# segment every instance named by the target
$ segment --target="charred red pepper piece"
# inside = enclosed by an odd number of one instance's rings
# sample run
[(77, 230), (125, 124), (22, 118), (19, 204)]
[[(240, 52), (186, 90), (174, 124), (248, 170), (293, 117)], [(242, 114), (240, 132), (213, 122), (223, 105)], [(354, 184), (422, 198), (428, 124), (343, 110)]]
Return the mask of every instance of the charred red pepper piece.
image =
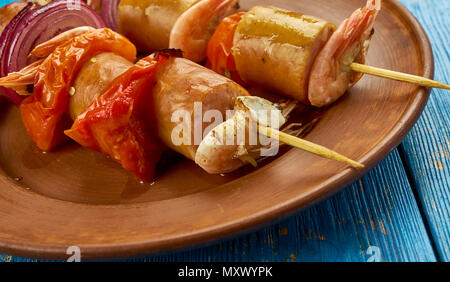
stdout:
[(241, 85), (245, 85), (245, 82), (240, 77), (236, 69), (234, 58), (231, 51), (233, 44), (234, 35), (238, 24), (246, 12), (238, 12), (228, 17), (224, 18), (209, 41), (207, 51), (207, 67), (220, 74), (226, 76)]
[(65, 131), (66, 135), (85, 147), (105, 153), (120, 163), (127, 170), (134, 173), (143, 180), (149, 181), (153, 178), (156, 165), (165, 147), (160, 142), (154, 127), (156, 123), (154, 113), (152, 91), (156, 78), (157, 69), (168, 57), (174, 55), (169, 50), (142, 59), (114, 81), (112, 86), (79, 116), (70, 130)]
[(56, 48), (54, 52), (47, 57), (39, 68), (35, 77), (34, 89), (33, 95), (24, 100), (20, 105), (20, 109), (23, 122), (30, 136), (40, 149), (46, 151), (50, 150), (62, 142), (64, 138), (63, 130), (70, 127), (70, 119), (66, 115), (70, 96), (69, 92), (78, 72), (84, 63), (96, 54), (103, 52), (113, 52), (133, 62), (136, 56), (136, 50), (134, 45), (124, 37), (106, 28), (92, 31), (76, 37), (63, 44)]

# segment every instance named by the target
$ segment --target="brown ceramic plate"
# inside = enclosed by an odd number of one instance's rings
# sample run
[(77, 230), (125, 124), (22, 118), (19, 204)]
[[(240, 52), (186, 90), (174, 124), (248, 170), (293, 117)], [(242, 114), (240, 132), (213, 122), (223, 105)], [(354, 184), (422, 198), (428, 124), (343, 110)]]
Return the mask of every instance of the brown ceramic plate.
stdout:
[[(2, 104), (0, 135), (0, 252), (25, 256), (52, 258), (66, 258), (66, 249), (73, 245), (81, 247), (82, 258), (121, 257), (152, 253), (201, 244), (258, 227), (320, 200), (360, 177), (379, 162), (401, 141), (417, 119), (426, 103), (429, 91), (413, 85), (366, 76), (348, 94), (323, 113), (320, 120), (306, 139), (329, 147), (367, 165), (365, 169), (356, 170), (337, 162), (323, 159), (297, 149), (291, 149), (256, 170), (244, 169), (231, 175), (221, 176), (208, 175), (190, 161), (178, 159), (153, 185), (143, 184), (113, 161), (100, 154), (73, 144), (53, 153), (43, 154), (33, 144), (23, 128), (17, 108)], [(375, 27), (376, 31), (369, 52), (367, 64), (433, 78), (433, 57), (427, 36), (415, 18), (395, 0), (385, 0)], [(269, 4), (320, 17), (338, 24), (355, 9), (364, 5), (366, 0), (315, 1), (259, 0), (241, 0), (244, 11), (257, 4)]]

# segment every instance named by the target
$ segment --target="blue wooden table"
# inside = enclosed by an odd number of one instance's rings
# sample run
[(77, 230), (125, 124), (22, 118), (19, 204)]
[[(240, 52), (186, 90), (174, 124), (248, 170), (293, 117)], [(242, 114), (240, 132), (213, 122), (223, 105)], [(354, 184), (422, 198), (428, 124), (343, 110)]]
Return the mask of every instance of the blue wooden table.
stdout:
[[(450, 175), (449, 171), (450, 143), (449, 125), (450, 117), (450, 91), (433, 89), (428, 103), (420, 119), (399, 147), (394, 150), (384, 161), (362, 178), (334, 196), (275, 225), (263, 228), (258, 231), (205, 247), (142, 258), (128, 259), (134, 261), (203, 261), (338, 261), (450, 261)], [(435, 79), (450, 85), (450, 0), (401, 0), (403, 4), (410, 9), (424, 27), (432, 43), (435, 61)], [(0, 261), (35, 261), (35, 260), (0, 254)], [(9, 2), (11, 0), (0, 0), (0, 7)]]

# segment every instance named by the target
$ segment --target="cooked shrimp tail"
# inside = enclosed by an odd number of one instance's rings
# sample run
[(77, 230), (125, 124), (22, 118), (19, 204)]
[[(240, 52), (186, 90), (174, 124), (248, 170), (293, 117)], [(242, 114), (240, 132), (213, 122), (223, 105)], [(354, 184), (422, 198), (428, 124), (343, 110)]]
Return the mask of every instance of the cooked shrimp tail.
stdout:
[(35, 56), (39, 58), (44, 58), (51, 54), (57, 47), (75, 37), (94, 30), (94, 27), (84, 26), (74, 28), (64, 32), (45, 42), (40, 44), (33, 49), (30, 54)]
[(195, 62), (202, 62), (206, 57), (206, 51), (209, 40), (222, 19), (234, 13), (239, 7), (239, 0), (202, 0), (185, 12), (178, 18), (171, 31), (169, 47), (183, 50), (185, 58), (189, 59)]
[(41, 59), (20, 70), (21, 71), (11, 73), (4, 77), (0, 78), (0, 86), (1, 86), (15, 90), (18, 94), (23, 95), (31, 95), (25, 90), (28, 85), (33, 85), (34, 83), (35, 76), (44, 59)]
[[(206, 136), (198, 147), (195, 158), (195, 162), (207, 172), (211, 174), (218, 174), (231, 172), (247, 164), (257, 165), (256, 159), (266, 156), (273, 156), (278, 153), (280, 144), (283, 143), (312, 153), (322, 157), (346, 163), (356, 167), (365, 167), (363, 165), (327, 148), (297, 137), (310, 128), (317, 120), (313, 121), (305, 126), (298, 124), (293, 124), (289, 125), (280, 131), (277, 129), (284, 125), (287, 121), (283, 115), (283, 108), (278, 104), (274, 104), (269, 101), (259, 97), (253, 96), (248, 96), (244, 97), (237, 97), (234, 109), (234, 116), (222, 123), (218, 125), (211, 131)], [(251, 135), (254, 129), (259, 136), (265, 136), (269, 138), (271, 142), (252, 140), (246, 140), (245, 136), (250, 137), (247, 139), (252, 139)], [(295, 109), (290, 102), (286, 102), (286, 108), (291, 110)], [(268, 117), (266, 113), (270, 113)]]
[(345, 20), (333, 34), (316, 58), (311, 71), (308, 90), (308, 96), (310, 103), (314, 106), (320, 107), (330, 104), (335, 101), (344, 94), (346, 90), (352, 86), (361, 78), (362, 74), (352, 71), (350, 66), (353, 62), (364, 63), (370, 40), (374, 32), (373, 27), (381, 5), (381, 0), (368, 0), (364, 8), (356, 10), (349, 18)]
[(269, 101), (259, 97), (253, 96), (242, 96), (236, 98), (233, 117), (218, 125), (211, 131), (207, 135), (202, 141), (197, 150), (195, 158), (195, 162), (207, 172), (211, 174), (218, 174), (231, 172), (247, 164), (257, 165), (256, 159), (260, 158), (263, 149), (267, 155), (277, 154), (270, 149), (277, 149), (279, 144), (276, 139), (268, 144), (262, 144), (258, 137), (255, 123), (268, 125), (272, 125), (276, 124), (278, 128), (285, 124), (286, 120), (283, 115), (280, 104), (273, 104)]
[(95, 29), (92, 27), (84, 26), (72, 29), (62, 33), (47, 41), (38, 45), (31, 51), (30, 55), (42, 58), (29, 65), (17, 72), (13, 72), (4, 77), (0, 78), (0, 85), (11, 89), (15, 91), (21, 95), (31, 95), (28, 90), (28, 86), (34, 84), (35, 77), (38, 70), (45, 58), (49, 56), (57, 47), (66, 42), (77, 36), (81, 35)]

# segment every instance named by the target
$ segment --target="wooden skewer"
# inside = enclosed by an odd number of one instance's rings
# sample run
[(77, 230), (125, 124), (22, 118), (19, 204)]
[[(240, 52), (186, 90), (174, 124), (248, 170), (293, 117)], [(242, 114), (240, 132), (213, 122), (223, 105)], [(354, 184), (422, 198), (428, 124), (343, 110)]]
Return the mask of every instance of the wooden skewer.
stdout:
[[(364, 165), (348, 158), (338, 153), (327, 148), (299, 138), (262, 125), (258, 125), (258, 131), (262, 134), (268, 137), (277, 139), (286, 144), (312, 153), (320, 156), (349, 164), (356, 167), (364, 167)], [(450, 90), (450, 86), (430, 79), (414, 75), (379, 68), (356, 63), (352, 63), (350, 66), (352, 70), (363, 73), (411, 83), (416, 84), (421, 86), (448, 89)]]
[(407, 82), (427, 87), (430, 87), (446, 89), (450, 89), (450, 86), (430, 79), (414, 75), (393, 71), (366, 65), (356, 63), (352, 63), (350, 66), (352, 70), (363, 73), (376, 76)]
[(259, 133), (271, 138), (277, 139), (282, 142), (289, 145), (309, 152), (320, 156), (326, 158), (331, 159), (349, 164), (355, 167), (364, 167), (364, 165), (348, 158), (338, 153), (320, 145), (311, 142), (279, 131), (262, 125), (258, 125), (258, 129)]

